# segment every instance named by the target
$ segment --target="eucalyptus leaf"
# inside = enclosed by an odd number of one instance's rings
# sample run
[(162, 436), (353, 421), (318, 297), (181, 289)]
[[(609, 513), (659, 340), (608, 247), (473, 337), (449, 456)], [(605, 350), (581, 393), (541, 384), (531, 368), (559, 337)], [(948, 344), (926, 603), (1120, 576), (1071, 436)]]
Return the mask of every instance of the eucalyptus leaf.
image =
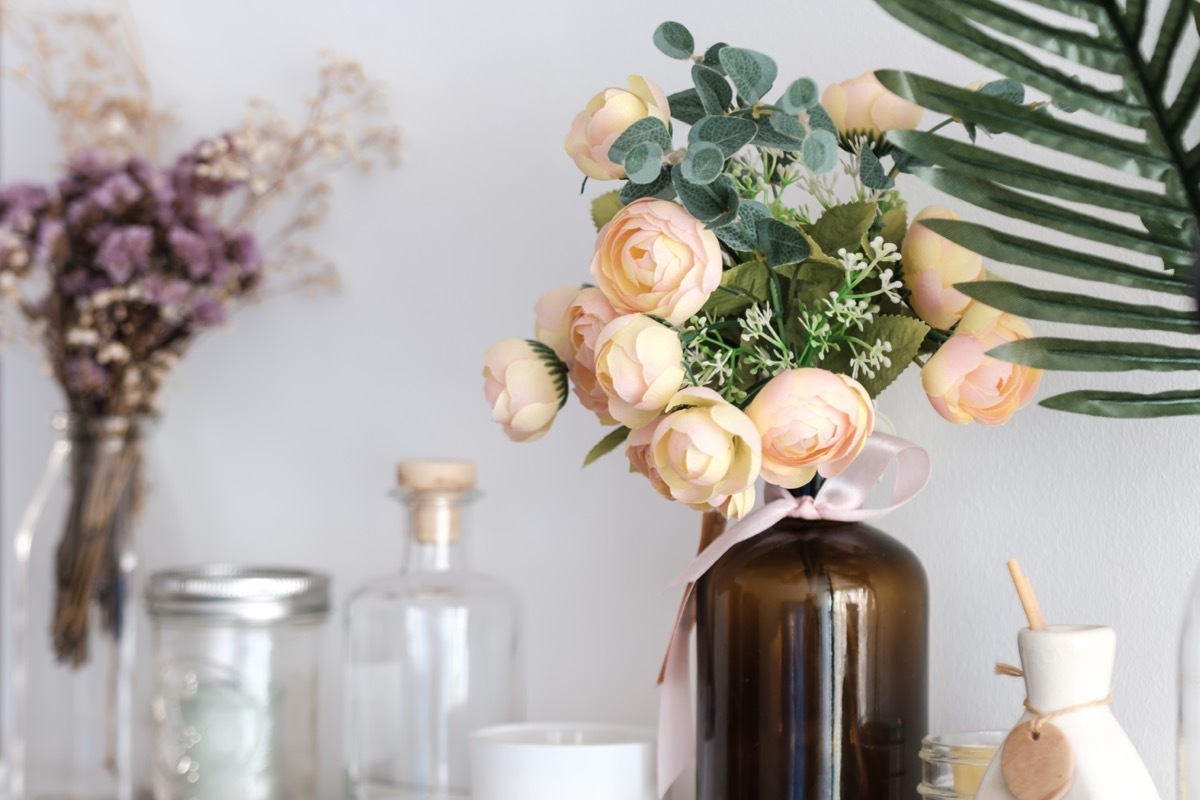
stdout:
[(678, 22), (668, 21), (660, 24), (653, 34), (653, 42), (658, 49), (669, 57), (681, 60), (692, 58), (694, 50), (694, 38), (688, 29)]
[(703, 65), (712, 69), (723, 75), (725, 70), (721, 65), (719, 55), (720, 51), (729, 45), (723, 42), (718, 42), (709, 47), (705, 52), (701, 62)]
[(827, 210), (809, 229), (808, 233), (817, 243), (823, 252), (834, 256), (841, 248), (854, 253), (862, 246), (863, 239), (874, 223), (877, 213), (875, 204), (867, 202), (854, 202), (835, 206)]
[(591, 215), (595, 226), (598, 231), (613, 218), (623, 206), (618, 189), (595, 197), (591, 204)]
[(663, 149), (654, 141), (644, 141), (631, 148), (625, 156), (624, 165), (629, 180), (636, 184), (646, 185), (654, 183), (659, 176), (662, 169)]
[(819, 102), (819, 90), (817, 85), (811, 78), (800, 78), (791, 83), (780, 98), (778, 104), (786, 113), (794, 115), (815, 105)]
[(711, 183), (722, 174), (725, 164), (725, 156), (720, 147), (710, 143), (702, 141), (694, 143), (690, 146), (680, 166), (684, 178), (688, 183), (705, 185)]
[(718, 55), (721, 65), (736, 87), (739, 97), (744, 103), (751, 104), (757, 103), (771, 88), (777, 75), (777, 66), (771, 58), (759, 52), (743, 48), (725, 47), (720, 50)]
[(681, 91), (668, 96), (668, 103), (672, 117), (688, 125), (693, 125), (707, 114), (696, 88)]
[(785, 151), (794, 152), (801, 151), (804, 143), (803, 138), (793, 138), (782, 133), (767, 125), (759, 125), (757, 133), (750, 143), (757, 146), (766, 147)]
[(608, 154), (609, 159), (616, 164), (623, 164), (627, 153), (637, 145), (646, 142), (652, 142), (656, 144), (665, 152), (671, 148), (671, 137), (664, 123), (654, 117), (646, 117), (633, 123), (620, 134), (610, 147)]
[(684, 207), (693, 217), (704, 222), (716, 223), (720, 220), (730, 222), (735, 221), (740, 199), (736, 186), (728, 175), (722, 175), (710, 184), (699, 185), (688, 182), (677, 164), (671, 171), (673, 186)]
[(838, 162), (838, 148), (837, 139), (834, 135), (823, 129), (814, 129), (804, 140), (802, 148), (803, 159), (806, 166), (813, 172), (817, 174), (823, 174), (832, 170)]
[(860, 153), (859, 164), (859, 178), (865, 187), (878, 190), (885, 190), (894, 187), (894, 181), (888, 175), (879, 159), (869, 147), (863, 147)]
[(658, 177), (652, 182), (648, 184), (638, 184), (631, 181), (626, 183), (619, 193), (620, 203), (627, 204), (645, 197), (656, 197), (664, 199), (670, 199), (674, 197), (675, 193), (672, 182), (672, 171), (664, 167)]
[(737, 218), (733, 223), (717, 228), (715, 232), (718, 238), (732, 249), (743, 252), (749, 252), (756, 251), (759, 246), (757, 236), (757, 224), (759, 220), (771, 218), (771, 211), (761, 202), (750, 200), (743, 200), (739, 203)]
[(689, 143), (708, 142), (720, 148), (726, 158), (731, 157), (753, 140), (760, 127), (750, 120), (736, 117), (718, 116), (708, 116), (697, 122), (689, 132)]
[(815, 104), (807, 109), (809, 125), (812, 130), (824, 130), (835, 136), (840, 135), (836, 125), (824, 107), (819, 104)]
[(621, 446), (626, 440), (630, 432), (629, 427), (620, 426), (614, 429), (589, 450), (583, 462), (584, 467), (588, 466), (596, 460)]
[(1006, 78), (988, 82), (979, 89), (980, 93), (998, 98), (1004, 101), (1020, 105), (1024, 102), (1025, 94), (1025, 87), (1018, 81)]
[(777, 132), (791, 139), (802, 143), (808, 133), (803, 125), (794, 114), (777, 111), (770, 115), (769, 121), (772, 128)]
[(811, 251), (802, 233), (788, 225), (772, 218), (768, 218), (757, 221), (756, 230), (759, 247), (766, 255), (766, 264), (773, 268), (801, 262), (810, 257)]
[(691, 70), (694, 85), (704, 109), (708, 115), (722, 115), (731, 107), (733, 100), (733, 91), (724, 75), (709, 67), (697, 63)]

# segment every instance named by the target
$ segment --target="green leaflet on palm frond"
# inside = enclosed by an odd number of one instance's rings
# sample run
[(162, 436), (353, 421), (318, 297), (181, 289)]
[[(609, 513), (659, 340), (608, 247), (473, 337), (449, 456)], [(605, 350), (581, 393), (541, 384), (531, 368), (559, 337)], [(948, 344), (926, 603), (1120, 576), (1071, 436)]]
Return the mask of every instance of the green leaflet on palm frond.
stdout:
[[(1096, 169), (1075, 169), (1037, 159), (996, 151), (987, 142), (969, 143), (919, 131), (895, 131), (888, 140), (926, 165), (911, 171), (938, 189), (991, 212), (1043, 229), (1043, 233), (1018, 233), (963, 220), (930, 220), (929, 228), (990, 259), (1109, 287), (1107, 294), (1128, 290), (1150, 293), (1151, 298), (1105, 299), (1086, 291), (1050, 291), (1016, 283), (985, 281), (957, 287), (978, 301), (1030, 318), (1110, 328), (1153, 330), (1195, 335), (1200, 329), (1193, 312), (1154, 303), (1153, 296), (1188, 296), (1200, 208), (1200, 145), (1188, 148), (1183, 135), (1200, 114), (1200, 54), (1181, 52), (1186, 25), (1200, 24), (1200, 1), (1170, 0), (1162, 14), (1150, 18), (1144, 0), (1027, 0), (1019, 6), (993, 0), (875, 0), (881, 7), (920, 33), (980, 63), (1051, 97), (1055, 103), (1097, 115), (1121, 127), (1097, 132), (1083, 114), (1073, 118), (1040, 105), (1024, 106), (910, 73), (883, 70), (876, 75), (893, 92), (937, 112), (1094, 164)], [(996, 348), (995, 356), (1047, 369), (1101, 372), (1128, 370), (1200, 370), (1200, 350), (1139, 342), (1037, 338)], [(1146, 394), (1086, 390), (1050, 397), (1041, 404), (1054, 409), (1111, 417), (1150, 417), (1200, 413), (1200, 390)], [(1047, 230), (1103, 246), (1100, 250), (1064, 240), (1050, 245)], [(1157, 183), (1157, 187), (1133, 188), (1111, 169)], [(1072, 63), (1084, 73), (1108, 76), (1101, 84), (1074, 75)], [(1163, 263), (1162, 270), (1133, 265), (1149, 256)], [(1025, 6), (1034, 5), (1053, 13), (1030, 15)], [(1091, 24), (1080, 26), (1062, 15)], [(1172, 64), (1180, 71), (1171, 81)]]

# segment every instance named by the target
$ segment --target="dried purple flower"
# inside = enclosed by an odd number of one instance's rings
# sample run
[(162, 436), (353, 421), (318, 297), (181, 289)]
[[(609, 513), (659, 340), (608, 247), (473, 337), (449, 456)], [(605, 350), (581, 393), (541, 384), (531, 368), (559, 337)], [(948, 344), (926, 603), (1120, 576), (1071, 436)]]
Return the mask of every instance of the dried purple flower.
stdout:
[(51, 219), (44, 222), (38, 231), (34, 256), (38, 262), (47, 263), (57, 263), (65, 260), (70, 248), (66, 240), (64, 224), (59, 220)]
[(154, 233), (151, 228), (143, 226), (129, 226), (113, 230), (104, 240), (96, 257), (97, 262), (115, 283), (122, 284), (129, 280), (135, 270), (148, 267), (151, 247), (154, 242)]
[(150, 274), (141, 283), (143, 299), (150, 304), (162, 306), (179, 306), (185, 301), (191, 292), (192, 284), (187, 281), (176, 279), (172, 279), (160, 274)]
[(228, 311), (224, 302), (214, 297), (205, 297), (197, 301), (192, 308), (192, 318), (200, 327), (210, 327), (222, 324), (228, 319)]
[(111, 377), (107, 369), (97, 364), (89, 357), (80, 356), (68, 360), (65, 366), (67, 387), (70, 392), (80, 395), (100, 395), (107, 391), (111, 382)]
[(144, 193), (142, 186), (125, 172), (117, 172), (110, 177), (97, 189), (91, 195), (92, 202), (104, 210), (120, 214), (128, 207), (139, 201)]

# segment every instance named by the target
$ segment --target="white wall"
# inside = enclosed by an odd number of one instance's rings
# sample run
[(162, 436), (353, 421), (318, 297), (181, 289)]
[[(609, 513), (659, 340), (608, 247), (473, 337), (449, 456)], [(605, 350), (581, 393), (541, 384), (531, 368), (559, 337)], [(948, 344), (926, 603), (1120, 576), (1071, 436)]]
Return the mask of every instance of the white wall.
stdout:
[[(581, 472), (576, 467), (600, 430), (576, 405), (562, 415), (550, 437), (529, 446), (512, 445), (490, 421), (481, 391), (480, 354), (494, 339), (531, 333), (531, 304), (545, 287), (585, 279), (593, 235), (577, 172), (560, 148), (569, 120), (591, 94), (636, 72), (651, 75), (670, 92), (687, 86), (687, 69), (655, 52), (649, 34), (662, 18), (683, 20), (705, 45), (720, 39), (776, 55), (782, 81), (809, 74), (823, 84), (883, 66), (909, 68), (964, 83), (985, 73), (906, 30), (867, 0), (817, 4), (806, 0), (612, 2), (352, 2), (215, 0), (187, 3), (134, 2), (156, 88), (181, 118), (178, 146), (235, 122), (249, 93), (290, 102), (309, 86), (315, 52), (325, 45), (353, 55), (389, 84), (408, 142), (402, 171), (340, 181), (335, 209), (321, 241), (341, 264), (346, 289), (337, 297), (286, 297), (246, 313), (199, 345), (177, 373), (157, 442), (160, 470), (143, 529), (150, 565), (220, 559), (313, 565), (333, 572), (339, 602), (355, 585), (399, 560), (401, 513), (386, 497), (397, 458), (441, 455), (477, 458), (486, 495), (477, 518), (476, 564), (521, 586), (528, 607), (529, 709), (532, 718), (653, 722), (654, 680), (678, 597), (665, 588), (695, 547), (697, 517), (658, 499), (616, 456)], [(881, 399), (901, 434), (930, 448), (937, 472), (925, 494), (882, 524), (923, 558), (933, 587), (932, 725), (940, 730), (1004, 727), (1020, 711), (1020, 683), (990, 674), (995, 659), (1015, 660), (1015, 631), (1023, 622), (1003, 561), (1020, 556), (1052, 621), (1109, 623), (1120, 633), (1115, 706), (1166, 796), (1172, 787), (1176, 643), (1189, 578), (1200, 558), (1200, 540), (1194, 535), (1197, 423), (1190, 420), (1118, 424), (1030, 409), (1005, 428), (951, 427), (929, 408), (912, 371)], [(59, 400), (27, 351), (11, 350), (5, 360), (2, 422), (5, 531), (10, 531), (48, 446), (47, 418)], [(48, 123), (30, 99), (13, 90), (4, 97), (4, 179), (49, 177), (54, 157)], [(323, 797), (336, 797), (339, 706), (337, 681), (329, 679), (323, 698)], [(337, 676), (338, 625), (330, 624), (326, 667)], [(913, 208), (936, 200), (934, 192), (910, 182)], [(1045, 390), (1068, 389), (1070, 381), (1051, 375)]]

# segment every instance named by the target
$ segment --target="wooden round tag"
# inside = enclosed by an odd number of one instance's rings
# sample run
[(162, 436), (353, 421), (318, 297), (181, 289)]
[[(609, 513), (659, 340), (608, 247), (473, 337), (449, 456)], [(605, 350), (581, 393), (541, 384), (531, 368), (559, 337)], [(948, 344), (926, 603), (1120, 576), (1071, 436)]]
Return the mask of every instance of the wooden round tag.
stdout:
[(1015, 727), (1004, 742), (1001, 759), (1001, 771), (1005, 785), (1016, 800), (1059, 800), (1065, 796), (1073, 783), (1075, 764), (1073, 749), (1063, 732), (1051, 723), (1043, 721), (1036, 735), (1033, 730), (1032, 721)]

